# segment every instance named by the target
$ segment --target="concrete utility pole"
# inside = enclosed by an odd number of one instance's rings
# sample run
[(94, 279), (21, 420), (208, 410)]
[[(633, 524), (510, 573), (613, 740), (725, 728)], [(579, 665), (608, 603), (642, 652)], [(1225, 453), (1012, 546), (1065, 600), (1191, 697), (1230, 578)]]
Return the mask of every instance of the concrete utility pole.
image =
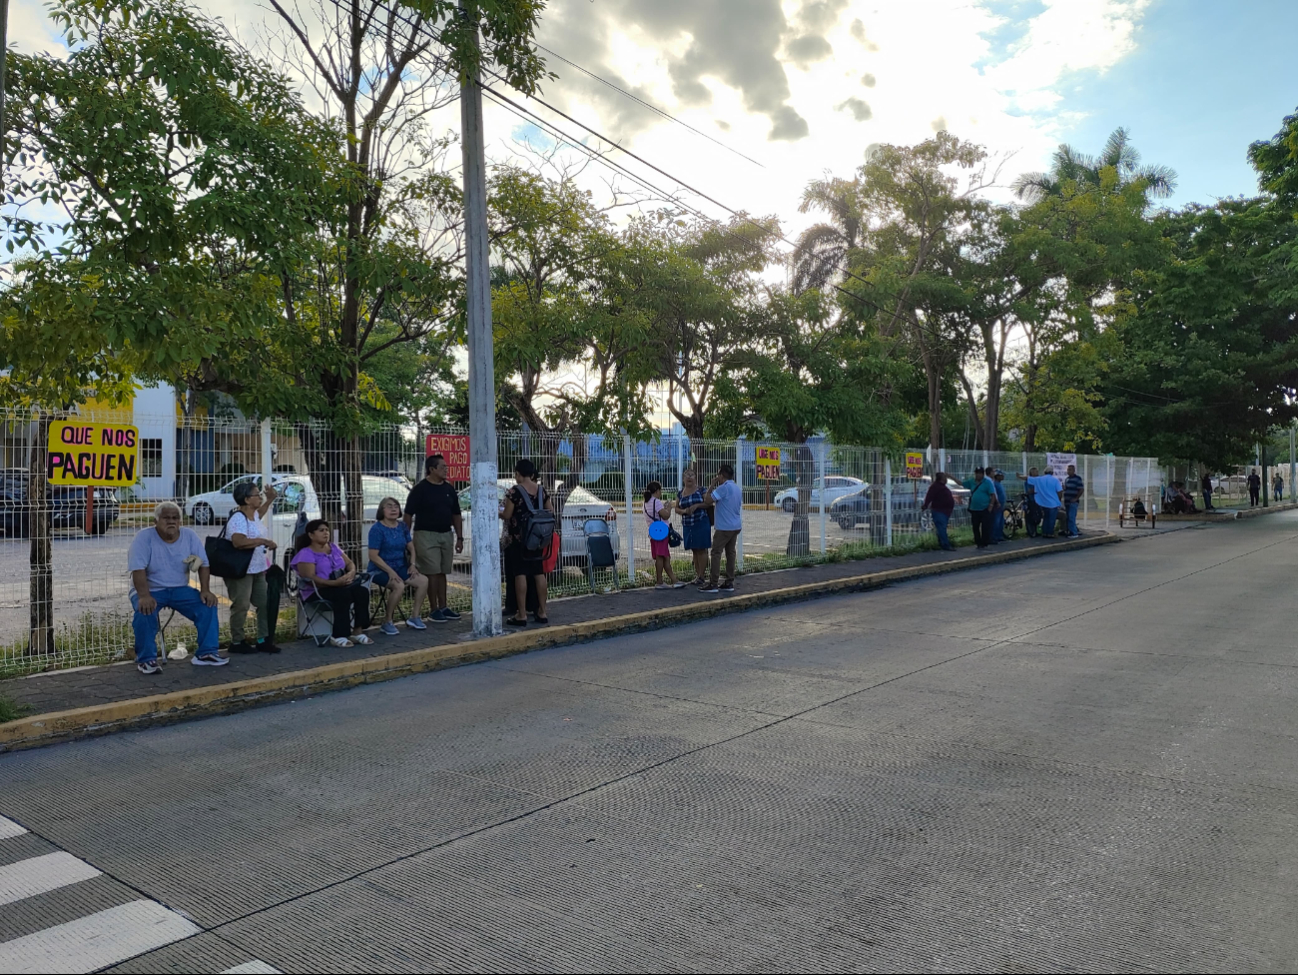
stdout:
[[(503, 632), (497, 489), (498, 467), (493, 346), (486, 203), (485, 158), (481, 91), (476, 70), (472, 76), (464, 75), (461, 80), (462, 148), (465, 222), (468, 365), (468, 398), (470, 426), (471, 521), (473, 634), (479, 638)], [(469, 21), (474, 6), (461, 1), (460, 15)], [(469, 25), (475, 46), (477, 42), (476, 10)]]
[(1287, 488), (1288, 497), (1291, 503), (1298, 499), (1294, 494), (1295, 481), (1298, 476), (1298, 453), (1296, 453), (1296, 444), (1295, 431), (1298, 427), (1298, 419), (1289, 429), (1290, 448), (1289, 477)]

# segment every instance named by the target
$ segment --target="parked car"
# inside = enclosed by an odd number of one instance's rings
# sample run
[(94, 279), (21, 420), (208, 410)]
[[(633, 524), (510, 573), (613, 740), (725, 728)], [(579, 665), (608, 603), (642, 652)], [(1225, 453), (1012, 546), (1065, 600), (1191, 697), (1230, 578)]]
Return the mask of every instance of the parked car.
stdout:
[(620, 540), (616, 525), (617, 519), (616, 511), (611, 504), (598, 498), (588, 490), (580, 486), (575, 486), (568, 491), (560, 514), (559, 527), (562, 537), (560, 554), (564, 564), (585, 565), (587, 560), (587, 551), (585, 537), (585, 525), (587, 520), (603, 520), (609, 527), (609, 532), (614, 558), (620, 557)]
[[(262, 475), (253, 473), (243, 475), (230, 481), (217, 490), (194, 495), (186, 499), (183, 506), (184, 514), (190, 518), (198, 525), (207, 525), (227, 521), (236, 508), (232, 493), (236, 486), (242, 483), (259, 483)], [(303, 484), (314, 499), (314, 491), (311, 487), (309, 478), (300, 475), (272, 474), (270, 479), (278, 491), (281, 483), (292, 482)], [(318, 501), (314, 506), (315, 511), (319, 510)]]
[[(808, 509), (816, 511), (820, 510), (822, 494), (825, 498), (825, 503), (831, 505), (836, 499), (860, 489), (866, 483), (859, 478), (847, 476), (829, 476), (823, 479), (825, 483), (822, 491), (822, 478), (817, 478), (813, 483)], [(798, 499), (798, 488), (795, 486), (781, 491), (775, 495), (774, 501), (785, 511), (791, 513), (796, 510)]]
[[(604, 520), (610, 527), (611, 542), (615, 558), (620, 550), (620, 541), (616, 527), (617, 517), (615, 508), (609, 503), (600, 499), (583, 487), (577, 486), (567, 490), (559, 516), (558, 529), (561, 535), (561, 558), (565, 564), (584, 565), (586, 560), (585, 524), (587, 520)], [(517, 483), (512, 479), (499, 479), (497, 483), (498, 505), (502, 505), (506, 494)], [(470, 513), (472, 500), (470, 488), (466, 487), (459, 494), (461, 509)], [(563, 487), (561, 482), (558, 489), (563, 493)]]
[[(30, 522), (30, 507), (27, 500), (29, 472), (23, 468), (5, 469), (0, 475), (0, 527), (7, 538), (29, 538)], [(49, 486), (51, 528), (59, 529), (85, 529), (86, 488), (82, 487)], [(101, 535), (119, 520), (120, 504), (116, 489), (99, 487), (94, 489), (92, 534)]]
[[(917, 524), (926, 529), (931, 526), (931, 518), (928, 512), (922, 512), (923, 500), (933, 479), (928, 476), (916, 479), (902, 477), (893, 479), (892, 504), (894, 525)], [(830, 505), (829, 516), (845, 531), (868, 522), (871, 508), (870, 495), (875, 492), (872, 485), (864, 484), (859, 489), (837, 499)], [(967, 506), (971, 491), (949, 480), (948, 487), (951, 491), (957, 507)]]

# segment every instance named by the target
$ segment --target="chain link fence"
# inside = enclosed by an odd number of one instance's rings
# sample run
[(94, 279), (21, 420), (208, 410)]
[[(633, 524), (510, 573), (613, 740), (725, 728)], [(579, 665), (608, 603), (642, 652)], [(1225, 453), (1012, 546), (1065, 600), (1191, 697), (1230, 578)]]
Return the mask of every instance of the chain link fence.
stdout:
[[(345, 441), (320, 424), (246, 420), (178, 410), (175, 414), (81, 410), (75, 418), (83, 422), (131, 424), (139, 431), (138, 454), (128, 487), (87, 489), (46, 483), (51, 414), (0, 413), (0, 564), (0, 676), (132, 659), (127, 551), (135, 534), (151, 526), (155, 505), (164, 500), (181, 505), (185, 523), (203, 538), (219, 533), (235, 507), (233, 491), (238, 483), (269, 477), (279, 495), (267, 520), (277, 563), (286, 568), (307, 520), (327, 517), (339, 541), (365, 569), (368, 532), (385, 497), (402, 503), (432, 450), (446, 454), (460, 498), (466, 542), (449, 579), (449, 604), (464, 612), (471, 602), (471, 507), (480, 502), (469, 492), (466, 431), (391, 426)], [(922, 499), (938, 469), (962, 482), (977, 465), (1003, 468), (1011, 499), (1020, 489), (1014, 474), (1050, 462), (1045, 454), (909, 451), (838, 445), (815, 437), (803, 444), (689, 438), (672, 432), (648, 440), (598, 434), (566, 436), (523, 431), (500, 434), (498, 497), (486, 500), (499, 511), (519, 458), (533, 459), (558, 514), (559, 538), (548, 577), (552, 597), (601, 591), (655, 583), (644, 502), (649, 483), (659, 482), (663, 501), (676, 500), (687, 471), (705, 488), (725, 464), (734, 469), (744, 502), (738, 569), (747, 573), (937, 547)], [(1077, 457), (1088, 488), (1080, 519), (1083, 528), (1116, 525), (1119, 503), (1137, 496), (1156, 508), (1163, 478), (1156, 462), (1147, 458)], [(607, 530), (616, 561), (614, 571), (589, 572), (586, 528)], [(162, 616), (164, 649), (195, 646), (194, 630), (186, 619)], [(282, 606), (279, 634), (284, 640), (296, 636), (296, 607), (292, 590)], [(694, 578), (690, 552), (673, 547), (673, 568), (683, 582)], [(228, 636), (229, 597), (222, 580), (214, 579), (224, 642)], [(969, 518), (959, 490), (952, 536), (967, 539)]]

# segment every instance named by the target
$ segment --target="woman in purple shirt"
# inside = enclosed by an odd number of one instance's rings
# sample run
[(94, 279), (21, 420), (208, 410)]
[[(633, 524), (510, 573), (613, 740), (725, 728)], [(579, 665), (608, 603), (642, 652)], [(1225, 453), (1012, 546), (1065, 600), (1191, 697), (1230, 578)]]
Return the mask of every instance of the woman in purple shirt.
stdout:
[(362, 631), (370, 625), (369, 604), (369, 589), (358, 580), (355, 565), (340, 548), (332, 543), (331, 526), (323, 519), (315, 519), (307, 523), (304, 534), (296, 543), (297, 551), (291, 563), (301, 579), (301, 594), (304, 601), (317, 597), (330, 603), (333, 610), (333, 628), (330, 643), (338, 647), (351, 647), (354, 643), (369, 644), (374, 642)]

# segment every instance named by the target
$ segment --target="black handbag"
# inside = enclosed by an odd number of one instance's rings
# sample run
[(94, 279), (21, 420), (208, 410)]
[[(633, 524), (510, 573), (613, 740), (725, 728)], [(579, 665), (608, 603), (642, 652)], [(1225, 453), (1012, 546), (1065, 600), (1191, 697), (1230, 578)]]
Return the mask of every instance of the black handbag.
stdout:
[(237, 549), (226, 536), (228, 525), (228, 519), (219, 536), (209, 536), (205, 541), (205, 548), (211, 574), (227, 580), (236, 580), (244, 578), (248, 571), (255, 548)]
[(683, 540), (681, 534), (677, 532), (675, 528), (669, 525), (669, 532), (667, 540), (670, 547), (675, 548), (681, 546)]

